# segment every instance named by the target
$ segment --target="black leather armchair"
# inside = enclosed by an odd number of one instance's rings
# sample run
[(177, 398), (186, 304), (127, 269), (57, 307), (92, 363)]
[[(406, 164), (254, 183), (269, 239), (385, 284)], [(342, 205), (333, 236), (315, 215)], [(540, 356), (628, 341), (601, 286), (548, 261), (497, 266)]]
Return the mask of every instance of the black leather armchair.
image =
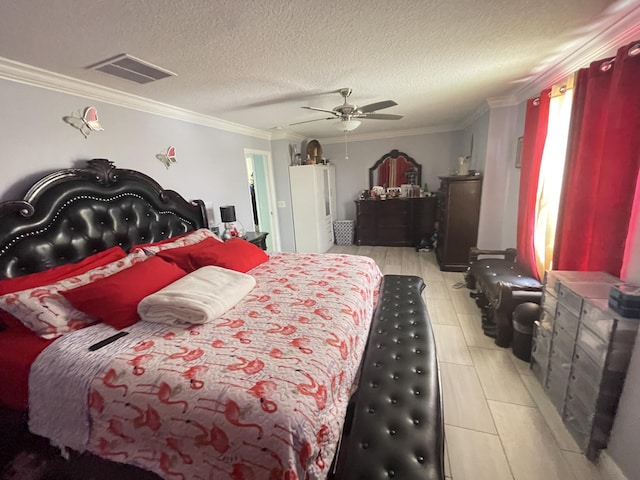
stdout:
[(540, 303), (542, 292), (542, 284), (535, 279), (527, 268), (517, 262), (517, 250), (512, 248), (504, 250), (484, 250), (474, 247), (470, 249), (469, 266), (465, 274), (466, 288), (477, 290), (472, 295), (483, 312), (483, 328), (488, 336), (495, 336), (495, 343), (502, 347), (509, 347), (513, 336), (512, 315), (515, 308), (522, 303), (529, 302)]

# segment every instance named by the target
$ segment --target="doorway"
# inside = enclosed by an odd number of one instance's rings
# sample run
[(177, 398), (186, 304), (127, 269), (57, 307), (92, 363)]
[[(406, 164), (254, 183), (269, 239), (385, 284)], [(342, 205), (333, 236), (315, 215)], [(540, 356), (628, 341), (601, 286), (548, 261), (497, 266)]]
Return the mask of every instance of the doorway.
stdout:
[(270, 152), (249, 149), (245, 149), (245, 158), (247, 166), (248, 184), (248, 189), (252, 206), (253, 228), (257, 232), (268, 232), (266, 242), (268, 251), (280, 251), (280, 244), (278, 222), (276, 205), (275, 186)]

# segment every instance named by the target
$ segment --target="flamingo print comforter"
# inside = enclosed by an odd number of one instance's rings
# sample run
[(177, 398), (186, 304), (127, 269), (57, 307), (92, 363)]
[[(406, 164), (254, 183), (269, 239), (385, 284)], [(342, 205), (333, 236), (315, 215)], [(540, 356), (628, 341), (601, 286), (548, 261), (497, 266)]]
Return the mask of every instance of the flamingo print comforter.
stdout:
[[(340, 437), (347, 406), (366, 341), (381, 275), (372, 259), (350, 255), (292, 254), (271, 254), (270, 260), (249, 272), (256, 280), (256, 287), (240, 303), (213, 322), (187, 327), (159, 327), (152, 333), (138, 333), (137, 341), (116, 351), (91, 380), (87, 389), (89, 434), (86, 448), (102, 457), (143, 467), (167, 479), (325, 479)], [(145, 321), (131, 328), (149, 329)]]

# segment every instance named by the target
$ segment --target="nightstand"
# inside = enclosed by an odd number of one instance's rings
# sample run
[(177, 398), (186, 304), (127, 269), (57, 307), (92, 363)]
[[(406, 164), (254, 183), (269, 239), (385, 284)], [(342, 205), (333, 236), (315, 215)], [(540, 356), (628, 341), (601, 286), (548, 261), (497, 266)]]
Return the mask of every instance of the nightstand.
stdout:
[(266, 243), (266, 238), (269, 232), (257, 232), (247, 231), (245, 239), (250, 242), (264, 250), (267, 248)]

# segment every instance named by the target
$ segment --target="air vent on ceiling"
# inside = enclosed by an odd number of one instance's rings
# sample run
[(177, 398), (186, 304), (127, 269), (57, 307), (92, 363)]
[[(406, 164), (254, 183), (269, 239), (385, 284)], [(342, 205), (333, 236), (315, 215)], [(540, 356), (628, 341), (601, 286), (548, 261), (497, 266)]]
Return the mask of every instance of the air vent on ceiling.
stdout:
[(156, 66), (127, 54), (122, 54), (114, 57), (86, 67), (86, 68), (100, 71), (127, 80), (142, 84), (151, 82), (171, 76), (176, 76), (176, 74), (167, 70)]

